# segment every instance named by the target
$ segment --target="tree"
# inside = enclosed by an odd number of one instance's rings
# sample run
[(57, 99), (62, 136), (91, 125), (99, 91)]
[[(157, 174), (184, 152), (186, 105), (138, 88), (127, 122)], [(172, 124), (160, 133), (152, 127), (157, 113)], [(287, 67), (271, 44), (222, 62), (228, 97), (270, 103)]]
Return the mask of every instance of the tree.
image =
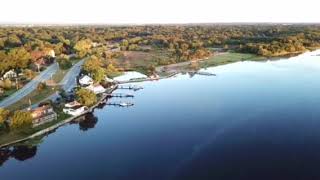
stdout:
[(12, 81), (9, 79), (5, 79), (3, 84), (3, 88), (6, 89), (11, 89), (12, 87)]
[(47, 87), (46, 83), (40, 82), (37, 86), (37, 90), (40, 91), (41, 91), (47, 88)]
[(83, 39), (85, 40), (81, 40), (76, 43), (74, 47), (74, 48), (77, 52), (80, 58), (81, 56), (81, 58), (84, 57), (89, 52), (92, 46), (92, 41), (89, 39)]
[(9, 51), (8, 55), (8, 59), (13, 63), (13, 67), (11, 68), (26, 68), (28, 65), (31, 59), (31, 57), (30, 53), (27, 52), (25, 48), (21, 47), (19, 48), (14, 48)]
[(111, 64), (109, 64), (106, 69), (106, 70), (105, 74), (109, 77), (115, 76), (114, 75), (115, 73), (119, 73), (119, 71)]
[(95, 94), (91, 91), (84, 88), (80, 88), (80, 89), (76, 91), (76, 97), (77, 101), (84, 105), (89, 107), (90, 106), (94, 105), (97, 101), (97, 99), (96, 94)]
[(96, 83), (100, 83), (105, 77), (106, 72), (104, 68), (99, 67), (99, 68), (96, 69), (91, 73), (93, 77), (93, 79)]
[(72, 67), (72, 62), (67, 58), (61, 58), (57, 60), (59, 64), (59, 67), (64, 70), (68, 69)]
[(86, 72), (91, 73), (102, 66), (102, 63), (100, 59), (99, 59), (95, 56), (91, 56), (88, 60), (87, 59), (83, 65), (83, 68)]
[(19, 111), (15, 111), (11, 120), (10, 127), (12, 129), (16, 129), (26, 127), (31, 127), (33, 118), (32, 117), (31, 113), (27, 111), (23, 111), (17, 110)]
[(1, 108), (0, 109), (0, 126), (4, 124), (5, 120), (7, 120), (8, 117), (10, 112), (8, 110)]

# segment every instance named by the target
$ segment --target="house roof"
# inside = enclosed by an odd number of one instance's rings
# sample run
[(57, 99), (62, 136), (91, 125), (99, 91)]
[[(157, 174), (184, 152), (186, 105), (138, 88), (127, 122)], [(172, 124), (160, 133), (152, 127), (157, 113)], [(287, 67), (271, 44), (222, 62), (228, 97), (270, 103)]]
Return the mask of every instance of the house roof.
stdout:
[(46, 111), (52, 109), (52, 107), (48, 105), (46, 105), (44, 106), (38, 107), (34, 109), (33, 109), (30, 111), (33, 118), (37, 118), (42, 117), (49, 114), (51, 114), (54, 112), (49, 112), (49, 113)]
[(76, 100), (65, 104), (65, 107), (74, 107), (82, 105), (77, 101)]
[(93, 79), (87, 75), (84, 76), (79, 79), (79, 81), (84, 82), (94, 81), (93, 80)]

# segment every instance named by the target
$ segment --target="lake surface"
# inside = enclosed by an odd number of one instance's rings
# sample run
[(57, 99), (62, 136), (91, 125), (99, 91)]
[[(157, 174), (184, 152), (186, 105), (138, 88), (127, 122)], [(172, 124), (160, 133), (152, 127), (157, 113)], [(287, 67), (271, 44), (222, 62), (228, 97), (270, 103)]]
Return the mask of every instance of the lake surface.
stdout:
[[(190, 179), (200, 180), (205, 179), (233, 180), (238, 179), (282, 179), (302, 179), (307, 180), (320, 179), (320, 56), (315, 56), (319, 51), (284, 60), (261, 62), (240, 62), (211, 68), (204, 70), (216, 73), (216, 77), (196, 75), (192, 76), (186, 74), (159, 81), (139, 83), (145, 89), (131, 93), (135, 94), (135, 98), (122, 100), (136, 103), (133, 107), (125, 108), (106, 106), (97, 109), (82, 122), (64, 126), (44, 138), (42, 142), (33, 147), (19, 146), (4, 150), (0, 154), (0, 174), (1, 180), (41, 179), (99, 179), (124, 180), (131, 179), (135, 180)], [(111, 99), (108, 101), (119, 101), (119, 99)], [(117, 92), (128, 92), (123, 90)]]

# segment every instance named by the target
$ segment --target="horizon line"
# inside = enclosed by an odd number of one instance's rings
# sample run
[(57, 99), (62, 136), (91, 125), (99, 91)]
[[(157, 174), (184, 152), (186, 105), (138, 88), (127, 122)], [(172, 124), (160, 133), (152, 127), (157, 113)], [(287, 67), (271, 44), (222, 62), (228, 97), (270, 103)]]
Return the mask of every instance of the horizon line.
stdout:
[(84, 23), (86, 22), (80, 23), (76, 23), (62, 22), (58, 23), (50, 22), (46, 23), (40, 22), (0, 22), (0, 27), (3, 26), (139, 26), (158, 25), (220, 25), (218, 24), (225, 25), (230, 25), (234, 24), (243, 25), (266, 24), (287, 25), (309, 24), (312, 25), (320, 25), (320, 22), (262, 22), (264, 21), (258, 22), (259, 21), (255, 22), (201, 22), (171, 23)]

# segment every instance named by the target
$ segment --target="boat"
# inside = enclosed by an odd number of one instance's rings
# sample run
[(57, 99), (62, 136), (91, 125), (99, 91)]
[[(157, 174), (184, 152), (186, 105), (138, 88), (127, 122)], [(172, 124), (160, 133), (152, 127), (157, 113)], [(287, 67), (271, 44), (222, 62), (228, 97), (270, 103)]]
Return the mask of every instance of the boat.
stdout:
[(121, 102), (120, 101), (119, 106), (124, 107), (133, 106), (134, 104), (133, 103), (125, 102)]

